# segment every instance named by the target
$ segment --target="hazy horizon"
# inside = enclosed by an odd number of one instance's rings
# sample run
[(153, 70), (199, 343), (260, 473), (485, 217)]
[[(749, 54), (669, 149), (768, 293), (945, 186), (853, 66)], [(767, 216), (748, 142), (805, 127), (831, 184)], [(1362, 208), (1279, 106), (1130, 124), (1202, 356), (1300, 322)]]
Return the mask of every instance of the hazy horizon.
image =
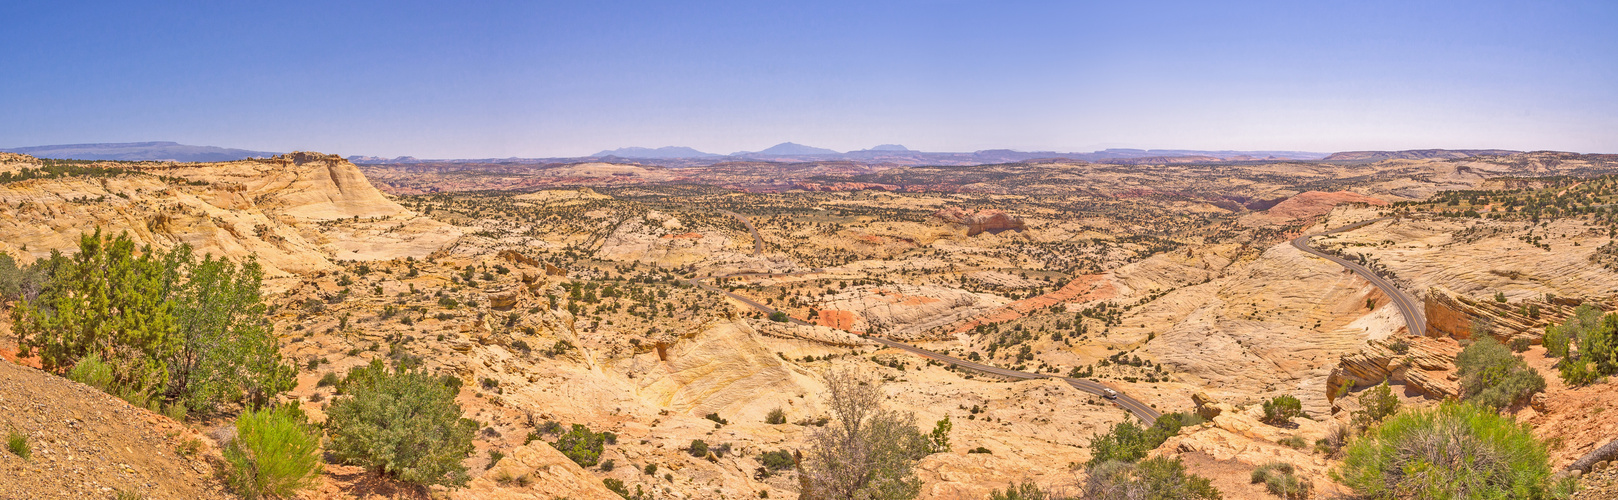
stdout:
[(1113, 4), (820, 3), (807, 5), (610, 3), (436, 5), (383, 3), (167, 6), (22, 4), (0, 6), (11, 27), (0, 35), (13, 76), (0, 81), (0, 146), (159, 141), (265, 151), (312, 150), (350, 155), (434, 158), (575, 157), (618, 148), (680, 146), (717, 154), (760, 150), (784, 141), (847, 152), (890, 143), (921, 151), (1013, 150), (1083, 152), (1106, 149), (1277, 150), (1319, 152), (1445, 148), (1618, 152), (1618, 42), (1618, 35), (1605, 28), (1618, 18), (1618, 4), (1589, 1), (1551, 4), (1371, 2), (1329, 6), (1252, 2), (1235, 6), (1180, 2)]

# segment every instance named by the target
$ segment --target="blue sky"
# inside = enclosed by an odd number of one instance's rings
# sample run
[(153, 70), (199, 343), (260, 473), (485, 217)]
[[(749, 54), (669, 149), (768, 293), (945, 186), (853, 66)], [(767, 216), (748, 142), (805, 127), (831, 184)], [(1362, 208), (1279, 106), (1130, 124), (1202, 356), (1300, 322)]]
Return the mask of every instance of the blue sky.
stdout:
[(161, 140), (262, 150), (443, 158), (583, 155), (614, 147), (682, 145), (719, 153), (761, 149), (785, 140), (846, 151), (892, 142), (932, 152), (989, 149), (1085, 151), (1107, 147), (1313, 150), (1497, 147), (1618, 153), (1618, 2), (1375, 2), (644, 2), (78, 2), (13, 0), (0, 5), (0, 146)]

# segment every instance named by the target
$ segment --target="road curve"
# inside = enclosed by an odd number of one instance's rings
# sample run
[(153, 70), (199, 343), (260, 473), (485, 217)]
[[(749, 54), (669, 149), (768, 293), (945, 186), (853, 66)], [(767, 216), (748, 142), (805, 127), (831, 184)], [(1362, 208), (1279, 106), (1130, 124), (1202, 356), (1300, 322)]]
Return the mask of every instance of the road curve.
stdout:
[[(1024, 372), (964, 360), (911, 345), (882, 338), (866, 336), (866, 339), (888, 347), (899, 349), (919, 356), (984, 373), (1016, 379), (1056, 378), (1063, 381), (1081, 391), (1091, 394), (1106, 397), (1109, 387), (1095, 381), (1055, 375)], [(688, 279), (688, 283), (707, 290), (723, 294), (768, 315), (774, 314), (778, 310), (748, 298), (708, 284), (705, 280), (739, 277), (781, 276), (811, 274), (820, 270), (807, 272), (789, 273), (749, 273)], [(1119, 391), (1113, 402), (1149, 425), (1155, 422), (1161, 414), (1150, 406)], [(788, 316), (790, 323), (802, 325), (812, 325), (807, 322)]]
[(1353, 230), (1391, 218), (1383, 217), (1356, 223), (1330, 230), (1301, 236), (1291, 241), (1294, 247), (1309, 254), (1329, 260), (1346, 268), (1371, 283), (1392, 299), (1401, 312), (1409, 333), (1413, 335), (1424, 335), (1426, 331), (1425, 319), (1415, 300), (1401, 290), (1390, 281), (1376, 274), (1364, 266), (1341, 257), (1323, 252), (1310, 246), (1310, 238)]
[(722, 210), (720, 212), (731, 216), (741, 222), (750, 232), (754, 240), (754, 250), (753, 255), (757, 256), (762, 255), (763, 249), (763, 240), (760, 233), (753, 224), (748, 217), (734, 212)]

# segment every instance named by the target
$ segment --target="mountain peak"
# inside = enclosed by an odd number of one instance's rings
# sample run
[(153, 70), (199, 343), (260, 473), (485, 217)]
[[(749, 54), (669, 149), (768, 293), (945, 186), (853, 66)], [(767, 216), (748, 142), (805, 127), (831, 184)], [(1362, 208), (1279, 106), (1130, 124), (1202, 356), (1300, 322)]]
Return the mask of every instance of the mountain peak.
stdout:
[(781, 156), (814, 155), (831, 155), (840, 154), (838, 151), (799, 144), (791, 142), (785, 142), (776, 145), (764, 150), (754, 153), (743, 152), (738, 154), (772, 155)]
[(674, 146), (667, 146), (658, 148), (628, 147), (602, 151), (591, 156), (596, 157), (616, 156), (623, 158), (694, 158), (720, 156), (686, 147)]

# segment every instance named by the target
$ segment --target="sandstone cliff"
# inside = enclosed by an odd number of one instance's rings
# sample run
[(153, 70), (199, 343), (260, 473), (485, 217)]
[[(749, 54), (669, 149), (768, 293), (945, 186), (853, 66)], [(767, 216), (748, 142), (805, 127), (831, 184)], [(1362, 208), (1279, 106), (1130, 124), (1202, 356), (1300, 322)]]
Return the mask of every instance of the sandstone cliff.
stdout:
[(240, 259), (255, 254), (271, 276), (330, 270), (334, 259), (368, 260), (427, 256), (460, 236), (460, 230), (419, 215), (384, 197), (345, 159), (311, 153), (295, 153), (274, 158), (210, 164), (108, 164), (108, 168), (129, 168), (129, 174), (38, 179), (0, 185), (0, 234), (5, 234), (0, 251), (42, 258), (53, 250), (73, 250), (80, 233), (99, 227), (111, 233), (128, 232), (140, 242), (166, 247), (188, 242), (200, 252)]

